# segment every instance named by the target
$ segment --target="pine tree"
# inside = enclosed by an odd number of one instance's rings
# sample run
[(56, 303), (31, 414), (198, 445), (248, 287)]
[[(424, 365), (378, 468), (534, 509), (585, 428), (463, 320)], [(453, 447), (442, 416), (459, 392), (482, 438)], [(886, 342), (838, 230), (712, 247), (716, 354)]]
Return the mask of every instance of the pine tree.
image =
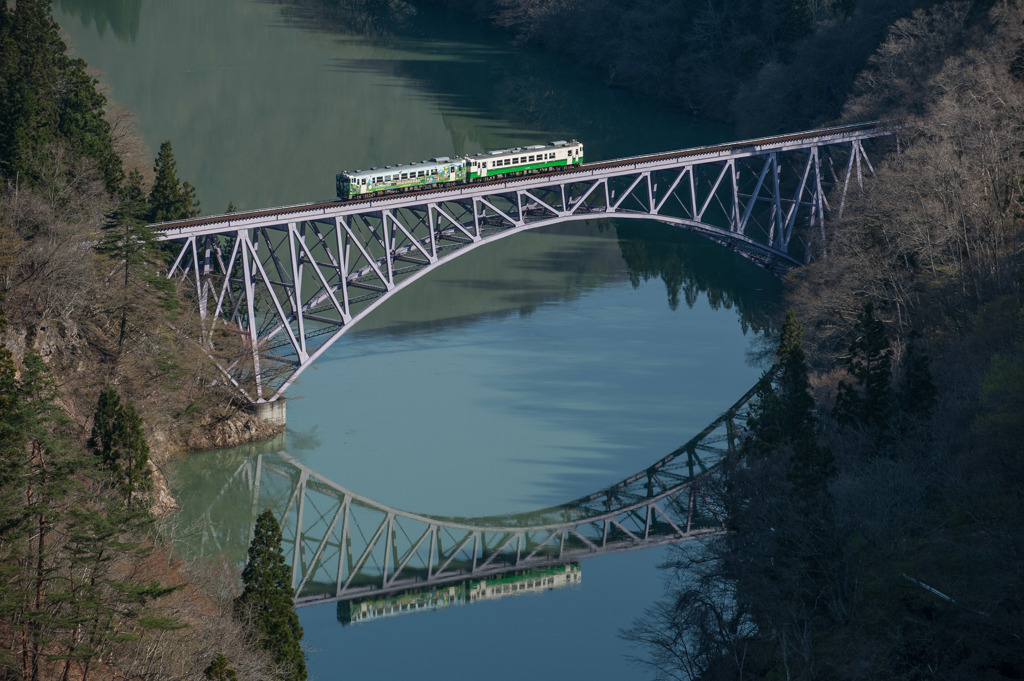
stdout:
[(142, 175), (134, 169), (118, 194), (119, 204), (109, 214), (96, 250), (114, 260), (113, 279), (109, 301), (114, 314), (120, 318), (116, 356), (119, 364), (131, 355), (132, 350), (148, 341), (177, 316), (179, 305), (175, 281), (160, 274), (168, 252), (158, 240), (156, 230), (149, 224), (150, 209), (142, 184)]
[(237, 681), (237, 673), (229, 665), (227, 660), (223, 654), (218, 653), (204, 671), (205, 678), (211, 681)]
[[(0, 538), (7, 540), (22, 521), (20, 492), (17, 487), (21, 462), (24, 456), (25, 440), (24, 433), (20, 423), (20, 401), (18, 391), (19, 387), (12, 352), (4, 345), (0, 345)], [(7, 324), (4, 308), (0, 305), (0, 338)], [(0, 290), (0, 304), (3, 300), (3, 294)]]
[(740, 459), (723, 468), (726, 484), (725, 504), (730, 532), (721, 539), (721, 573), (729, 584), (738, 612), (758, 630), (752, 637), (769, 648), (780, 647), (784, 656), (793, 655), (809, 625), (828, 616), (829, 597), (840, 589), (842, 556), (836, 549), (836, 528), (833, 497), (830, 488), (836, 472), (831, 451), (817, 442), (817, 421), (802, 341), (802, 328), (791, 308), (780, 331), (775, 366), (759, 384)]
[[(131, 539), (146, 534), (153, 520), (147, 513), (134, 510), (117, 498), (96, 492), (96, 471), (91, 459), (69, 444), (66, 419), (58, 404), (58, 395), (51, 372), (37, 352), (27, 352), (18, 378), (9, 349), (0, 347), (0, 547), (0, 583), (4, 584), (0, 607), (0, 619), (7, 633), (8, 654), (0, 654), (0, 677), (30, 680), (45, 678), (85, 678), (94, 661), (111, 653), (113, 644), (130, 639), (132, 630), (163, 630), (183, 626), (172, 619), (148, 616), (146, 604), (178, 588), (138, 582), (117, 572), (111, 557), (117, 556), (128, 564), (148, 553), (147, 544)], [(119, 403), (108, 396), (104, 401), (104, 412)], [(6, 323), (0, 308), (0, 329)]]
[(114, 480), (129, 507), (139, 503), (151, 486), (149, 467), (149, 449), (143, 430), (143, 421), (132, 404), (121, 404), (121, 399), (115, 388), (108, 384), (101, 390), (88, 446), (99, 459), (102, 467), (111, 472)]
[(266, 510), (257, 518), (253, 538), (248, 551), (248, 560), (242, 574), (243, 592), (234, 602), (238, 617), (251, 620), (259, 633), (259, 646), (271, 652), (276, 662), (285, 670), (281, 677), (285, 681), (304, 681), (307, 677), (305, 658), (300, 645), (303, 631), (293, 607), (294, 595), (291, 570), (285, 561), (281, 546), (282, 536), (279, 524), (270, 510)]
[(785, 43), (791, 43), (810, 33), (814, 27), (814, 13), (811, 0), (786, 0), (782, 18), (783, 23), (780, 32), (780, 38)]
[(123, 269), (118, 288), (120, 300), (117, 305), (120, 311), (117, 357), (122, 355), (128, 334), (128, 320), (144, 295), (138, 283), (141, 278), (147, 275), (159, 260), (159, 252), (155, 232), (147, 225), (148, 209), (142, 185), (142, 175), (133, 168), (119, 193), (119, 205), (108, 214), (101, 238), (96, 247), (97, 251), (113, 259)]
[(162, 143), (154, 164), (155, 180), (149, 196), (150, 211), (148, 217), (150, 222), (160, 222), (195, 217), (199, 212), (199, 201), (195, 198), (195, 188), (188, 182), (182, 183), (176, 174), (176, 165), (170, 140)]
[(763, 377), (756, 396), (754, 409), (748, 423), (748, 435), (744, 445), (745, 452), (768, 455), (789, 452), (788, 478), (794, 489), (794, 496), (801, 503), (814, 501), (827, 504), (828, 486), (835, 472), (831, 451), (817, 443), (817, 424), (807, 371), (805, 355), (802, 345), (802, 329), (794, 312), (791, 308), (781, 330), (774, 372)]
[(930, 370), (930, 359), (919, 335), (913, 332), (907, 342), (905, 353), (901, 363), (903, 380), (898, 396), (901, 413), (926, 420), (930, 418), (936, 403), (937, 389)]
[(890, 424), (892, 401), (892, 369), (891, 354), (884, 324), (875, 318), (873, 302), (868, 301), (859, 316), (856, 331), (857, 335), (850, 346), (848, 363), (850, 372), (855, 381), (855, 386), (843, 381), (839, 383), (836, 408), (837, 415), (841, 422), (873, 429), (884, 434)]
[(3, 479), (3, 496), (13, 503), (13, 513), (7, 518), (0, 541), (5, 547), (0, 573), (3, 577), (4, 597), (0, 601), (0, 620), (10, 623), (15, 652), (24, 678), (39, 678), (41, 665), (49, 658), (47, 646), (58, 632), (70, 626), (58, 604), (64, 591), (60, 572), (54, 568), (62, 559), (62, 526), (76, 499), (71, 495), (80, 485), (74, 476), (81, 461), (66, 445), (62, 435), (67, 422), (56, 402), (58, 395), (52, 375), (38, 353), (30, 351), (24, 357), (20, 379), (4, 386), (9, 410), (3, 416), (10, 446), (5, 453), (5, 467), (12, 475)]
[(84, 60), (69, 58), (57, 24), (52, 17), (49, 0), (21, 0), (10, 10), (5, 2), (0, 7), (0, 161), (0, 175), (33, 186), (44, 182), (35, 164), (45, 147), (54, 143), (65, 145), (77, 157), (97, 161), (108, 191), (113, 192), (123, 179), (121, 160), (114, 150), (109, 126), (104, 115), (105, 98), (96, 89), (97, 82), (86, 73)]

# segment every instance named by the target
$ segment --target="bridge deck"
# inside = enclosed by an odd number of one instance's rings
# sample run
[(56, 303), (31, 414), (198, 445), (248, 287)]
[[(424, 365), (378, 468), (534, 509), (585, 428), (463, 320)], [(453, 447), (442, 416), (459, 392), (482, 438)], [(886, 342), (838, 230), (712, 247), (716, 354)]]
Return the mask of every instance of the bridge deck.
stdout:
[[(418, 199), (424, 197), (460, 196), (477, 189), (493, 192), (495, 188), (512, 189), (538, 181), (538, 175), (524, 175), (513, 178), (484, 179), (441, 189), (424, 189), (368, 199), (332, 200), (253, 210), (160, 223), (155, 226), (167, 240), (198, 234), (218, 233), (228, 229), (249, 228), (259, 224), (307, 220), (348, 208), (363, 210), (370, 208), (381, 209), (399, 204), (412, 195)], [(549, 180), (551, 176), (589, 178), (599, 171), (635, 169), (656, 165), (660, 162), (677, 162), (681, 160), (707, 160), (727, 157), (734, 158), (802, 147), (809, 141), (824, 143), (878, 137), (887, 126), (876, 121), (766, 137), (582, 164), (569, 170), (543, 173), (543, 180)]]

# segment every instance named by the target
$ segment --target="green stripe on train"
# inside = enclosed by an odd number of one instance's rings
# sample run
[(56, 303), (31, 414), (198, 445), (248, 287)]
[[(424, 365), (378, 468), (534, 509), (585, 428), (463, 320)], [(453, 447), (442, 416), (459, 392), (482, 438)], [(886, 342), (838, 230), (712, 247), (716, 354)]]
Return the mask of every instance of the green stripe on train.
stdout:
[(502, 176), (510, 173), (536, 169), (551, 168), (567, 166), (568, 162), (564, 159), (554, 161), (505, 167), (496, 172), (490, 172), (484, 176), (471, 171), (468, 174), (468, 179), (493, 178)]

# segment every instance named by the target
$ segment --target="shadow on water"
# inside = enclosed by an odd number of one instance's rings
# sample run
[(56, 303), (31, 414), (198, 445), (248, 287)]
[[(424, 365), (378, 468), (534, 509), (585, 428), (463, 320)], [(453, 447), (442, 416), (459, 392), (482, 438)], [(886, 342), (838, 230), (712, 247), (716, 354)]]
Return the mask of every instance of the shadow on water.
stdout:
[(421, 282), (401, 292), (353, 328), (352, 333), (370, 336), (383, 334), (398, 337), (467, 327), (480, 321), (530, 316), (541, 306), (575, 300), (592, 290), (625, 281), (627, 276), (617, 243), (613, 224), (604, 223), (566, 223), (516, 235), (495, 244), (474, 250), (449, 262)]
[[(572, 301), (592, 290), (628, 279), (636, 289), (643, 281), (660, 280), (666, 288), (666, 304), (674, 311), (682, 304), (691, 309), (703, 295), (712, 309), (735, 309), (743, 333), (768, 331), (776, 316), (781, 282), (771, 274), (737, 254), (692, 232), (650, 221), (603, 221), (557, 225), (507, 239), (500, 248), (483, 248), (455, 259), (430, 276), (431, 286), (411, 287), (353, 328), (352, 334), (402, 336), (465, 327), (483, 320), (529, 316), (543, 305)], [(544, 244), (533, 249), (530, 238), (544, 236)]]
[(79, 18), (84, 26), (95, 25), (97, 32), (101, 37), (105, 35), (108, 27), (119, 41), (125, 43), (134, 43), (139, 31), (142, 0), (57, 0), (57, 5), (63, 12)]
[(627, 266), (631, 283), (635, 288), (643, 281), (659, 279), (665, 284), (668, 306), (675, 311), (681, 302), (691, 309), (702, 293), (712, 309), (735, 309), (744, 334), (750, 331), (758, 333), (770, 330), (772, 321), (777, 318), (782, 283), (771, 274), (735, 253), (692, 232), (651, 222), (621, 222), (616, 225), (620, 249)]

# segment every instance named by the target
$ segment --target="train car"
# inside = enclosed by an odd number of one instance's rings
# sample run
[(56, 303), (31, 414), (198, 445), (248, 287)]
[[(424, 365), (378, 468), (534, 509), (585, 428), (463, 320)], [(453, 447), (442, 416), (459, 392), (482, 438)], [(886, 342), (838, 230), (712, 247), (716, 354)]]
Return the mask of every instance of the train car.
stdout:
[(577, 165), (583, 161), (583, 145), (575, 140), (570, 142), (558, 141), (545, 145), (536, 145), (463, 156), (467, 164), (467, 179), (491, 178), (503, 175), (552, 170), (562, 167)]
[(365, 195), (399, 192), (457, 182), (463, 182), (466, 178), (466, 161), (460, 158), (437, 157), (427, 161), (339, 173), (337, 177), (337, 195), (343, 199), (350, 199)]
[(403, 192), (512, 175), (548, 171), (579, 165), (583, 159), (583, 144), (573, 140), (473, 154), (454, 158), (440, 157), (421, 162), (339, 173), (336, 179), (338, 197), (344, 200)]

